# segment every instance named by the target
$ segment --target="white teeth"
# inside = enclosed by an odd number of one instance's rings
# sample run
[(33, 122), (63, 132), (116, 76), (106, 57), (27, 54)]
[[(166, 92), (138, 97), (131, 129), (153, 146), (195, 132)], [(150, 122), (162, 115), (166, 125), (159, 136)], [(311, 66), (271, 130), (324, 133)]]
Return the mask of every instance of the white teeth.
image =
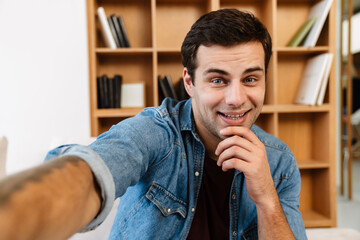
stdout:
[(224, 116), (233, 120), (235, 120), (239, 118), (240, 117), (244, 116), (246, 112), (242, 114), (241, 114), (234, 115), (224, 114)]

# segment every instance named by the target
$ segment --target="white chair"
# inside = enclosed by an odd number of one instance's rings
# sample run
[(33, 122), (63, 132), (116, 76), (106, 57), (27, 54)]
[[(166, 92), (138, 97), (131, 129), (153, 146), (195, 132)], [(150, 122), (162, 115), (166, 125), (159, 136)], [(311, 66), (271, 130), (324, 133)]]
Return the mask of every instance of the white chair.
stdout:
[(0, 179), (4, 177), (5, 177), (6, 173), (6, 159), (7, 151), (8, 141), (6, 137), (5, 136), (1, 136), (3, 137), (0, 137)]

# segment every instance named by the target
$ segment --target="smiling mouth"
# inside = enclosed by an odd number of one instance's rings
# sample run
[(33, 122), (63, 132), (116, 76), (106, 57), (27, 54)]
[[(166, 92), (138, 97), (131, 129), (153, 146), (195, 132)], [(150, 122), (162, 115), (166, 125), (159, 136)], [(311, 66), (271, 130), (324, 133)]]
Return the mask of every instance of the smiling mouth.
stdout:
[(219, 114), (229, 119), (233, 120), (237, 120), (242, 117), (244, 116), (249, 112), (251, 111), (249, 110), (241, 114), (236, 114), (234, 115), (230, 114), (226, 114), (219, 112)]

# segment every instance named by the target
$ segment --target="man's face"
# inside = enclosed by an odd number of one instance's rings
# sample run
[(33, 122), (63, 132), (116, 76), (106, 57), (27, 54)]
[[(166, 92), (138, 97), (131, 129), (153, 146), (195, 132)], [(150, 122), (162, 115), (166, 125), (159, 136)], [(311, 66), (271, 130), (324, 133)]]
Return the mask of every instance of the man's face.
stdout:
[(265, 92), (265, 66), (264, 62), (265, 56), (261, 42), (250, 42), (228, 47), (217, 45), (207, 47), (202, 45), (198, 48), (197, 55), (197, 67), (194, 73), (194, 86), (191, 82), (191, 77), (188, 75), (186, 67), (184, 70), (184, 76), (185, 86), (189, 94), (192, 98), (192, 104), (194, 117), (197, 129), (202, 139), (218, 142), (225, 138), (218, 132), (222, 129), (228, 126), (243, 126), (250, 128), (260, 114), (263, 104)]

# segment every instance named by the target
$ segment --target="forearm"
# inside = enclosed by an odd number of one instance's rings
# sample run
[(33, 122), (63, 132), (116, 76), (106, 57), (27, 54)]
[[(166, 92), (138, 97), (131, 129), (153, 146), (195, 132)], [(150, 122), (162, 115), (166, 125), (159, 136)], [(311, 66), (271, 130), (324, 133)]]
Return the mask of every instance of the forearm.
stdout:
[(0, 226), (2, 226), (2, 231), (0, 231), (0, 239), (65, 239), (85, 226), (95, 217), (100, 208), (101, 199), (96, 187), (91, 170), (87, 164), (78, 158), (71, 156), (66, 156), (46, 163), (38, 167), (9, 177), (0, 182)]
[(266, 205), (262, 206), (257, 206), (258, 224), (258, 231), (259, 239), (263, 240), (264, 239), (274, 239), (279, 240), (283, 239), (286, 240), (295, 239), (293, 234), (290, 228), (278, 198), (275, 190), (274, 190), (276, 195), (273, 199), (268, 201)]

